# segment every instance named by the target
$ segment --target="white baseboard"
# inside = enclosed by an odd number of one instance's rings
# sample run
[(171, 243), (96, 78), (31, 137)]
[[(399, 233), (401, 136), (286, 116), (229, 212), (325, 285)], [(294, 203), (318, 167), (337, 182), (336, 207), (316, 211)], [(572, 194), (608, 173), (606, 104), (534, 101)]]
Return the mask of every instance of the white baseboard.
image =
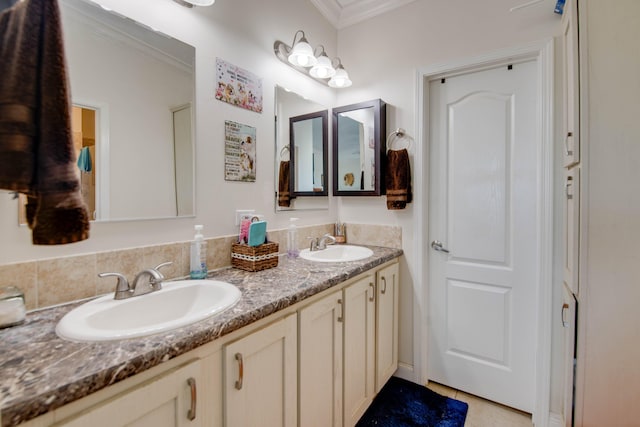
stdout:
[(394, 376), (413, 382), (418, 382), (415, 374), (413, 365), (410, 365), (400, 362), (397, 370), (394, 374)]
[(553, 413), (549, 413), (548, 423), (548, 427), (564, 427), (565, 425), (564, 419), (562, 415), (561, 414)]

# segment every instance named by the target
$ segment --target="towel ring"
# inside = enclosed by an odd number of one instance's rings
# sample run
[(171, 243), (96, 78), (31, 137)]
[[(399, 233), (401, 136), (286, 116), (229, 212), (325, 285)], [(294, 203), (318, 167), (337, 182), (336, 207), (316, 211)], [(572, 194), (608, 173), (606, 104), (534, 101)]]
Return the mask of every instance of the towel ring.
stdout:
[(289, 154), (289, 161), (290, 159), (290, 150), (288, 145), (285, 145), (281, 150), (279, 156), (280, 156), (280, 160), (283, 160), (283, 157), (285, 154)]
[(406, 140), (406, 147), (403, 147), (408, 150), (411, 146), (413, 139), (411, 136), (407, 135), (405, 130), (401, 128), (397, 128), (397, 129), (390, 133), (387, 138), (386, 144), (387, 148), (387, 152), (390, 150), (397, 150), (397, 148), (394, 148), (393, 145), (395, 142)]

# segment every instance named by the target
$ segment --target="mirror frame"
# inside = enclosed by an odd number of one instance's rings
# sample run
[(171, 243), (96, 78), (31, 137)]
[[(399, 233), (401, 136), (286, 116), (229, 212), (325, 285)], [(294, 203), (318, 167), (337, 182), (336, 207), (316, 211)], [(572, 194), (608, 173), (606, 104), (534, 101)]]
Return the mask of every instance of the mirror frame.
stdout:
[[(384, 139), (386, 135), (386, 103), (380, 99), (367, 101), (335, 108), (332, 111), (333, 162), (332, 161), (333, 171), (333, 196), (380, 196), (385, 194), (385, 178), (384, 173), (386, 160)], [(375, 183), (374, 190), (339, 190), (338, 185), (340, 178), (338, 175), (339, 155), (339, 150), (340, 142), (338, 136), (338, 130), (339, 122), (338, 117), (340, 113), (358, 110), (369, 108), (373, 108), (374, 114), (374, 133)]]
[[(328, 196), (328, 110), (324, 110), (289, 118), (289, 137), (290, 169), (291, 173), (290, 178), (290, 193), (292, 198), (303, 196), (305, 197), (312, 196)], [(295, 123), (316, 118), (322, 118), (322, 144), (323, 160), (322, 165), (323, 187), (323, 191), (295, 191), (295, 178), (296, 174), (294, 128)]]

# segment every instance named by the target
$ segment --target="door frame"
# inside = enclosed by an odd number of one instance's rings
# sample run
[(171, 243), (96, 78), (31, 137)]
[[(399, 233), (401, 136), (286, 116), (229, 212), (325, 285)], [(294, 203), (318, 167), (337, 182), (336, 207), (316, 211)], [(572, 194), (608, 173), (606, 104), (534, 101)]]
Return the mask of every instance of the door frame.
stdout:
[(536, 385), (533, 420), (536, 427), (546, 427), (549, 423), (552, 327), (553, 229), (553, 105), (554, 95), (553, 90), (554, 66), (553, 38), (462, 59), (434, 65), (416, 71), (416, 138), (414, 180), (420, 183), (415, 211), (416, 223), (416, 235), (424, 237), (415, 240), (415, 250), (418, 267), (417, 275), (420, 283), (425, 283), (414, 306), (414, 375), (420, 383), (426, 384), (428, 380), (427, 364), (428, 350), (428, 327), (429, 269), (427, 256), (429, 248), (428, 223), (429, 179), (429, 82), (443, 77), (478, 71), (525, 60), (536, 60), (539, 85), (537, 96), (539, 102), (538, 115), (541, 142), (538, 168), (539, 176), (537, 185), (540, 202), (538, 209), (538, 224), (541, 234), (537, 251), (540, 260), (537, 295), (538, 299), (538, 319), (536, 343)]

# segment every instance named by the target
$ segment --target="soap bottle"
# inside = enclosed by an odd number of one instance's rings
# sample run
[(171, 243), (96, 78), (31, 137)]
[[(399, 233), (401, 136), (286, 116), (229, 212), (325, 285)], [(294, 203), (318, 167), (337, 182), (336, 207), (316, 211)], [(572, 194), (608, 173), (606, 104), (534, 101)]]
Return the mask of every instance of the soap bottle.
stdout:
[(206, 244), (204, 240), (202, 232), (203, 228), (203, 225), (195, 225), (195, 234), (194, 239), (191, 243), (190, 252), (190, 279), (205, 279), (207, 275), (206, 256)]
[(298, 242), (297, 227), (295, 223), (299, 218), (290, 218), (290, 223), (288, 228), (287, 237), (287, 258), (297, 258), (299, 255)]

